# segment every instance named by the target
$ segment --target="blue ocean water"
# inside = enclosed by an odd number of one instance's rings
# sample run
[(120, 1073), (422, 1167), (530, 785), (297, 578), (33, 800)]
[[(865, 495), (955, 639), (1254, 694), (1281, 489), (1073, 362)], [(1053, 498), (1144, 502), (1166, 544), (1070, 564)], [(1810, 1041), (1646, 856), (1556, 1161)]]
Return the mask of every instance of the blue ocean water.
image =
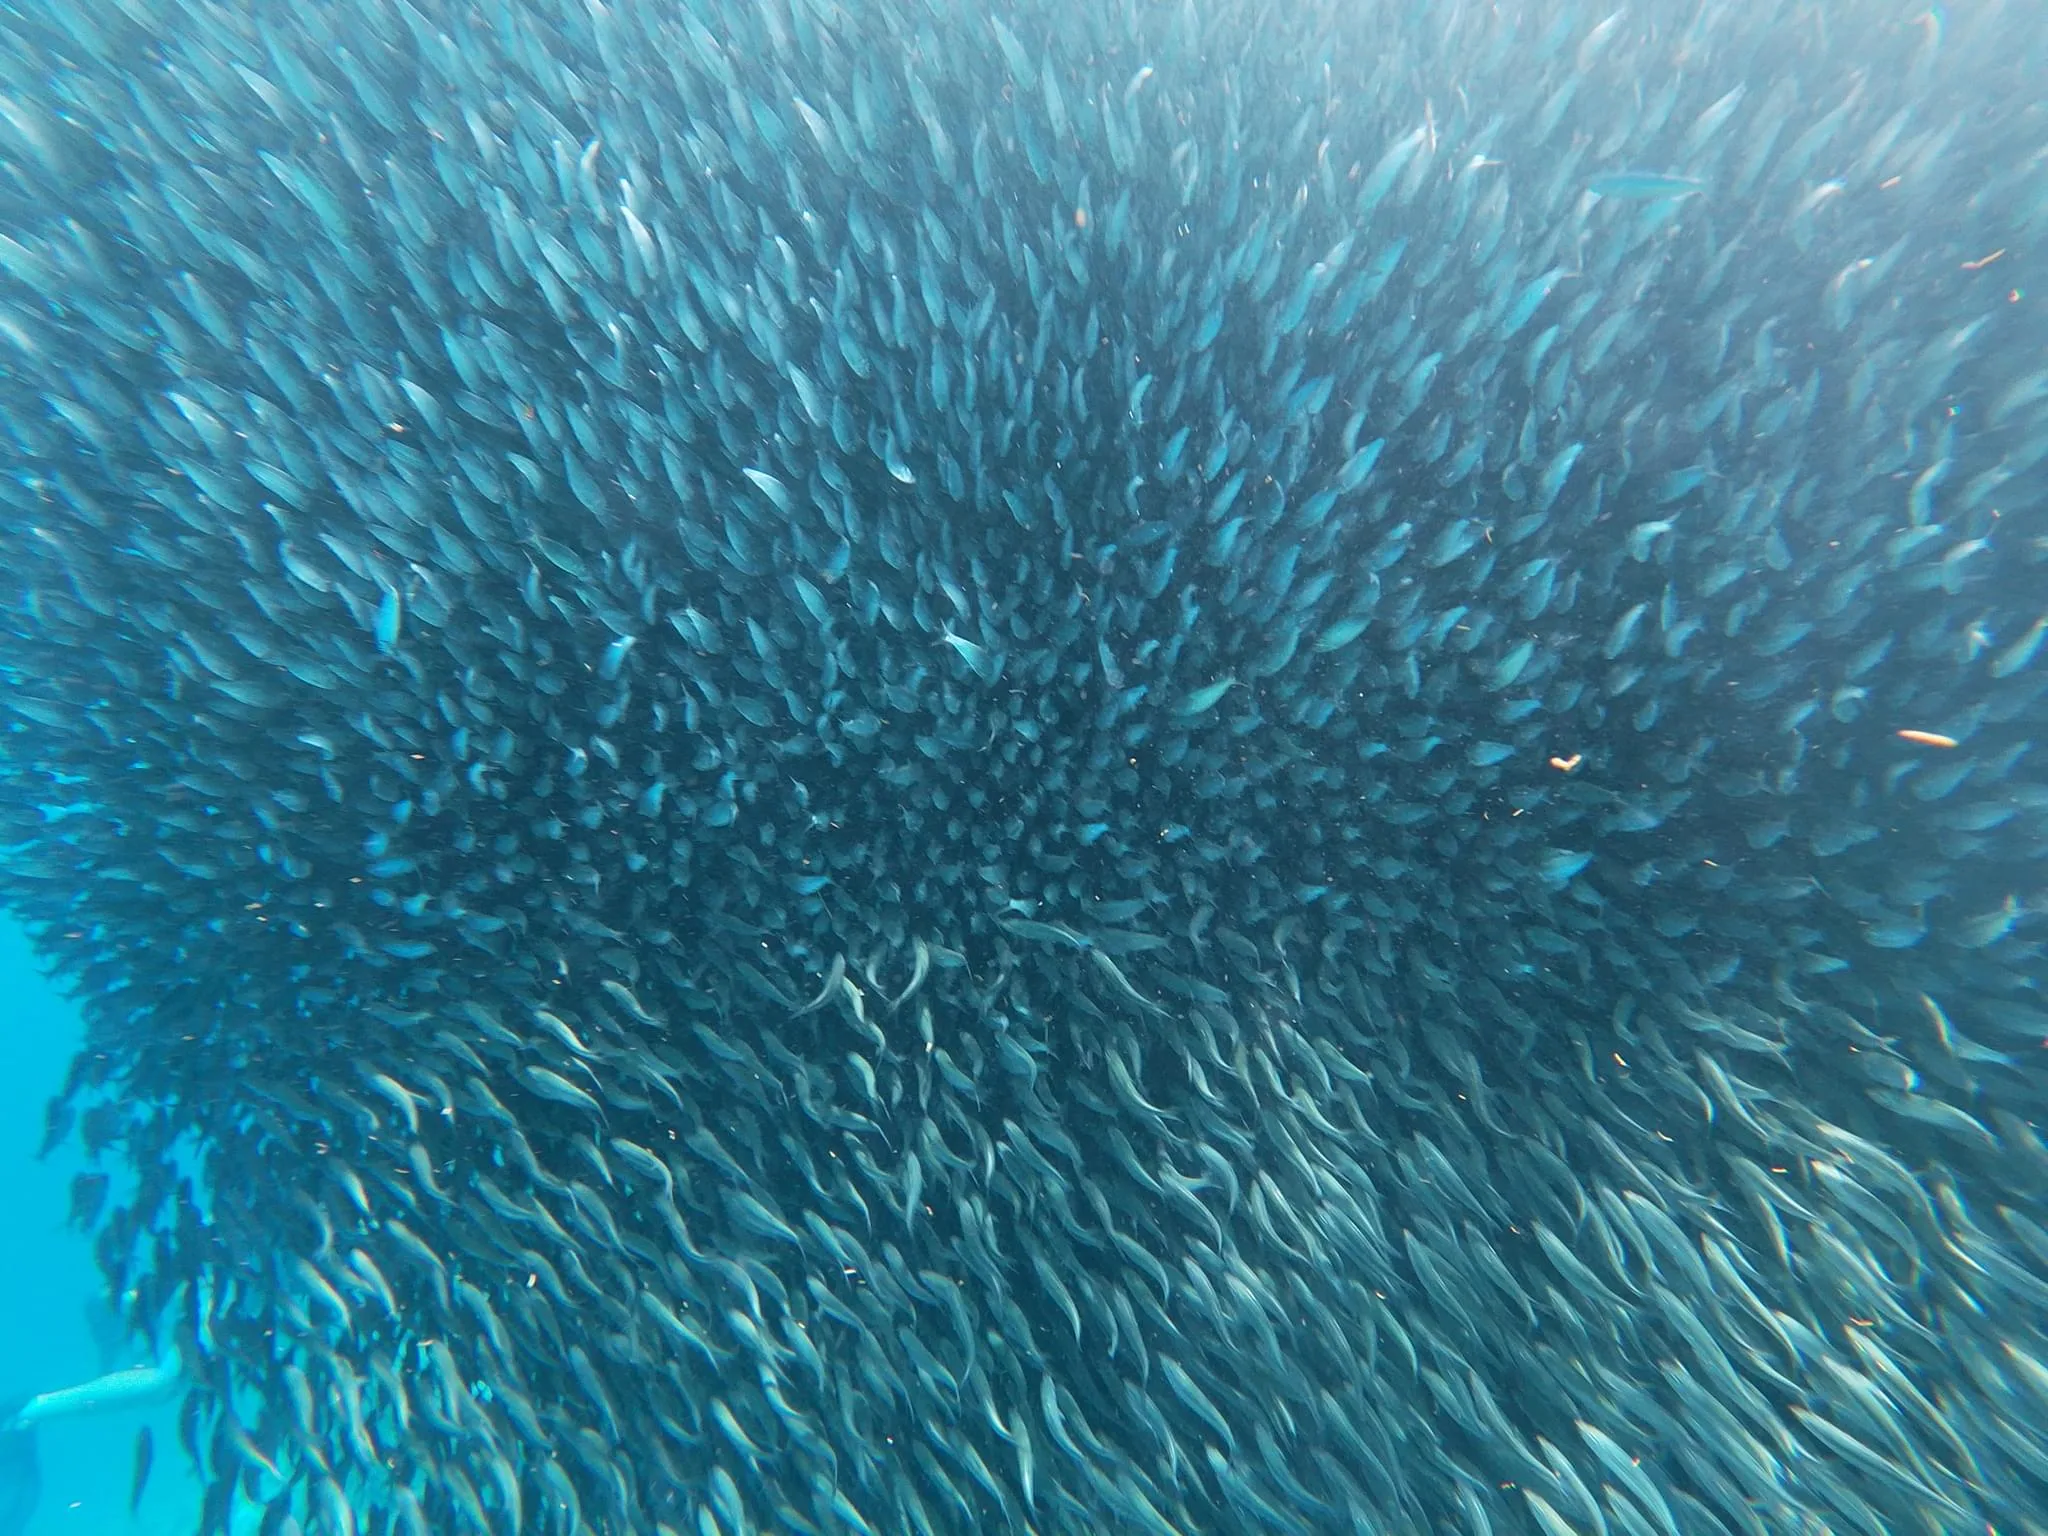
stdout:
[[(74, 1142), (39, 1160), (45, 1111), (83, 1037), (77, 1010), (40, 975), (24, 935), (12, 924), (0, 924), (0, 1171), (0, 1400), (73, 1386), (134, 1361), (111, 1356), (91, 1325), (90, 1312), (101, 1289), (89, 1242), (65, 1222), (70, 1179), (85, 1165)], [(43, 1485), (38, 1505), (22, 1536), (102, 1536), (192, 1529), (197, 1519), (199, 1490), (177, 1448), (173, 1407), (111, 1412), (54, 1422), (36, 1430)], [(156, 1450), (141, 1503), (131, 1517), (129, 1506), (136, 1438), (147, 1425)]]

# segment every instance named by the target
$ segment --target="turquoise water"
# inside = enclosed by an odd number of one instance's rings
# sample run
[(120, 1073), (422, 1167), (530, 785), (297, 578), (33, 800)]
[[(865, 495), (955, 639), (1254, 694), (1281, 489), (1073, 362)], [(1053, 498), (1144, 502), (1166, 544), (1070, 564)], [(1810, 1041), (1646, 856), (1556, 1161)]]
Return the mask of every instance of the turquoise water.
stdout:
[[(72, 1386), (129, 1361), (107, 1360), (88, 1321), (88, 1306), (100, 1290), (89, 1242), (66, 1225), (69, 1181), (84, 1164), (76, 1144), (68, 1143), (46, 1160), (37, 1160), (46, 1108), (83, 1036), (77, 1011), (39, 976), (23, 933), (7, 923), (0, 926), (0, 1357), (0, 1398)], [(173, 1407), (54, 1422), (38, 1430), (44, 1493), (24, 1536), (89, 1536), (193, 1529), (200, 1495), (177, 1441)], [(131, 1518), (129, 1504), (137, 1434), (146, 1425), (152, 1432), (156, 1453), (142, 1502)]]

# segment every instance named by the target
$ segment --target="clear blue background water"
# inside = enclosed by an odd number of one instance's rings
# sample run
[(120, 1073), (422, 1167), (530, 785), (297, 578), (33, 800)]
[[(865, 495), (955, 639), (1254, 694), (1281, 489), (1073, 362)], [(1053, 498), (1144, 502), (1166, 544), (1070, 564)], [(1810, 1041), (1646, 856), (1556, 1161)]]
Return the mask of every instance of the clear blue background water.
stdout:
[[(41, 977), (24, 934), (0, 921), (0, 1396), (45, 1391), (86, 1381), (102, 1372), (102, 1351), (88, 1322), (87, 1305), (101, 1290), (88, 1239), (66, 1226), (70, 1178), (83, 1164), (75, 1145), (37, 1161), (46, 1104), (59, 1087), (83, 1033), (76, 1009)], [(199, 1490), (176, 1439), (174, 1407), (53, 1423), (39, 1430), (45, 1491), (28, 1536), (125, 1536), (190, 1531), (197, 1521)], [(137, 1431), (147, 1423), (154, 1433), (155, 1463), (140, 1510), (131, 1519), (128, 1504)]]

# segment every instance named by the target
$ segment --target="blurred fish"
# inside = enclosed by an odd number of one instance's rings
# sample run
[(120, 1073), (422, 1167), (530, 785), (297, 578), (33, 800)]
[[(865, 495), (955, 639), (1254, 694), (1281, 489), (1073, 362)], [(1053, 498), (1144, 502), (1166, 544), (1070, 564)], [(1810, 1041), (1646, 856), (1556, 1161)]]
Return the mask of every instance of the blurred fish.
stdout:
[(152, 1430), (144, 1425), (138, 1432), (135, 1443), (128, 1504), (131, 1519), (137, 1515), (147, 1485), (153, 1461), (154, 1448)]
[(147, 1348), (136, 1339), (129, 1325), (109, 1298), (101, 1293), (87, 1299), (83, 1306), (87, 1328), (93, 1340), (100, 1372), (104, 1374), (135, 1365), (148, 1356)]
[(183, 1375), (176, 1353), (167, 1351), (155, 1364), (118, 1370), (76, 1385), (33, 1395), (18, 1403), (9, 1422), (24, 1430), (46, 1422), (163, 1402), (178, 1390)]
[(1671, 174), (1646, 171), (1623, 171), (1595, 176), (1587, 182), (1586, 189), (1597, 196), (1618, 201), (1660, 202), (1680, 199), (1701, 193), (1704, 187), (1696, 180)]

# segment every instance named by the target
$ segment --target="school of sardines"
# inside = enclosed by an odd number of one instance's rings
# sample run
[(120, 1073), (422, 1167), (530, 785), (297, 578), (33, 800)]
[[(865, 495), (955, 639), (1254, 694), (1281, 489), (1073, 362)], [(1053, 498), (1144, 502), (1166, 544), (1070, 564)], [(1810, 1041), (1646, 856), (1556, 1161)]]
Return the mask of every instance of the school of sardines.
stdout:
[(1209, 0), (73, 0), (0, 12), (0, 891), (85, 1006), (90, 1036), (48, 1130), (103, 1160), (73, 1202), (135, 1327), (185, 1361), (180, 1437), (206, 1485), (201, 1531), (324, 1536), (921, 1536), (944, 1532), (1872, 1536), (2048, 1532), (2048, 1166), (2042, 940), (2048, 932), (2048, 112), (2048, 18), (2023, 3), (1479, 4)]

